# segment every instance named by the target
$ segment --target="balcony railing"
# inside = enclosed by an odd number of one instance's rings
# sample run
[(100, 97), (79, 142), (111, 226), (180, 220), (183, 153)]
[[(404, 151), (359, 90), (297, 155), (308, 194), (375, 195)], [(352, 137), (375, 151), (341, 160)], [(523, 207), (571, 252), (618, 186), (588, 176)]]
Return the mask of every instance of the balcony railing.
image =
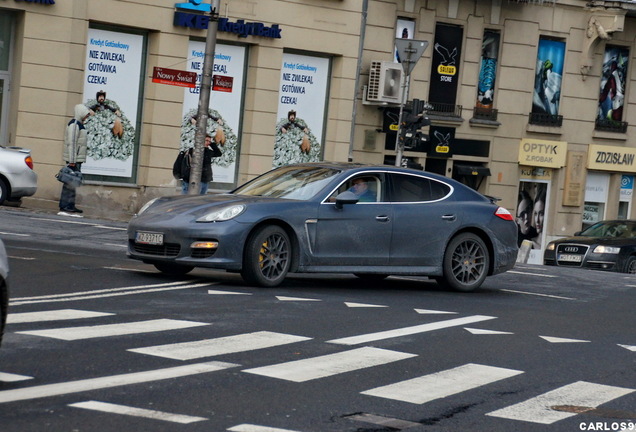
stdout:
[(473, 107), (473, 119), (493, 121), (497, 121), (498, 111), (497, 109), (480, 107)]
[(552, 127), (561, 127), (563, 120), (563, 115), (556, 115), (544, 113), (529, 113), (529, 123), (534, 125)]
[(429, 115), (435, 116), (454, 117), (461, 118), (462, 114), (462, 106), (460, 105), (442, 103), (432, 102), (426, 102), (426, 113)]
[(597, 118), (595, 122), (595, 130), (600, 131), (608, 132), (625, 133), (627, 132), (628, 123), (621, 121), (615, 121), (607, 119), (599, 119)]

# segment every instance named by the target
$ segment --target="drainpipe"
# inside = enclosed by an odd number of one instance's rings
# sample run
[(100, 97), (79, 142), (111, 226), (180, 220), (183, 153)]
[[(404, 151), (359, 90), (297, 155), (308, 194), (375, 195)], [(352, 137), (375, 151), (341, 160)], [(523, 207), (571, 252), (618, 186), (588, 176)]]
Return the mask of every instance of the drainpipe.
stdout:
[(348, 157), (349, 162), (353, 162), (353, 150), (355, 133), (357, 109), (358, 104), (357, 97), (360, 79), (360, 75), (362, 67), (362, 61), (365, 39), (367, 18), (368, 4), (368, 0), (363, 0), (362, 8), (360, 36), (355, 82), (353, 100), (352, 119)]

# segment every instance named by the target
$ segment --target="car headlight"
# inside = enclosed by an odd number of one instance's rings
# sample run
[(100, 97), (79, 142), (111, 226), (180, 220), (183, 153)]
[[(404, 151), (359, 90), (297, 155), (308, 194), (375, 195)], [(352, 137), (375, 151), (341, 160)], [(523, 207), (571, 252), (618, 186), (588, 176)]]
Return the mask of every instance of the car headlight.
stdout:
[(159, 198), (158, 197), (149, 201), (145, 204), (142, 207), (138, 212), (136, 215), (136, 216), (140, 215), (153, 205)]
[(197, 222), (214, 222), (231, 220), (241, 214), (245, 210), (246, 206), (244, 205), (234, 205), (232, 206), (218, 209), (203, 216), (197, 219)]
[(593, 252), (595, 253), (602, 254), (617, 254), (621, 251), (619, 247), (615, 247), (599, 245), (595, 248)]
[(555, 248), (555, 243), (549, 243), (546, 248), (546, 250), (553, 251)]

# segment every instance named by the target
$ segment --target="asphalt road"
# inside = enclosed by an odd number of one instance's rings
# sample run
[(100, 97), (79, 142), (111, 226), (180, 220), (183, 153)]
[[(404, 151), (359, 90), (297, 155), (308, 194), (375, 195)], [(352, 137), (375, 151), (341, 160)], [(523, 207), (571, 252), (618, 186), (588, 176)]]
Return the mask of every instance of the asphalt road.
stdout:
[(488, 279), (480, 291), (466, 294), (445, 291), (426, 278), (392, 277), (374, 287), (350, 275), (291, 275), (282, 286), (270, 290), (245, 286), (238, 275), (199, 269), (182, 278), (171, 278), (125, 256), (126, 223), (65, 217), (0, 206), (0, 236), (9, 249), (11, 296), (9, 322), (0, 354), (0, 428), (3, 432), (46, 431), (236, 431), (240, 432), (523, 431), (636, 430), (636, 276), (528, 265)]

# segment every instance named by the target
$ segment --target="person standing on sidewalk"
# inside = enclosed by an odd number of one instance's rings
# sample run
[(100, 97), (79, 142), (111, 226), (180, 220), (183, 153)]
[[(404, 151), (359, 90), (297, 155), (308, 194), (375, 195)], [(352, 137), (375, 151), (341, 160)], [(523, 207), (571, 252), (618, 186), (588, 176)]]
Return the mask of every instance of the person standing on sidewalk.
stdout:
[[(84, 123), (93, 112), (83, 104), (77, 104), (74, 108), (74, 118), (68, 123), (65, 134), (63, 152), (63, 159), (68, 167), (75, 171), (81, 171), (81, 164), (86, 161), (87, 149), (87, 132)], [(82, 210), (78, 209), (75, 205), (76, 195), (76, 191), (74, 187), (64, 183), (62, 188), (59, 205), (60, 210), (59, 215), (81, 217)]]

